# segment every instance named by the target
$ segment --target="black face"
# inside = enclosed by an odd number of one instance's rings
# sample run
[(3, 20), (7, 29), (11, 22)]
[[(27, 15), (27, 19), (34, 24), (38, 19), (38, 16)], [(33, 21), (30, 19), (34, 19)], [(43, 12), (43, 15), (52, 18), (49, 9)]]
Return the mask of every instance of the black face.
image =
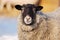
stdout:
[(16, 5), (15, 8), (22, 11), (22, 19), (24, 24), (29, 25), (33, 25), (36, 21), (36, 12), (42, 9), (43, 7), (42, 6), (38, 6), (31, 4), (26, 4), (22, 6), (18, 5)]
[[(36, 18), (36, 14), (34, 10), (33, 11), (33, 6), (32, 5), (28, 5), (24, 7), (24, 12), (22, 13), (23, 23), (24, 23), (27, 25), (32, 25), (35, 23)], [(30, 23), (27, 24), (25, 23), (24, 19), (26, 16), (26, 21), (27, 19), (26, 23), (28, 20), (30, 20)]]

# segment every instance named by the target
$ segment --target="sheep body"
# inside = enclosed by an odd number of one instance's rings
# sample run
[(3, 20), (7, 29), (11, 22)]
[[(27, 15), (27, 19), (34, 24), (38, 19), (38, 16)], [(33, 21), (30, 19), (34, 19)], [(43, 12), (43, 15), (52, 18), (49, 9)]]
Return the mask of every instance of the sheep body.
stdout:
[[(21, 28), (23, 25), (21, 22), (22, 22), (21, 18), (22, 20), (21, 15), (22, 14), (19, 15), (18, 22), (19, 22), (18, 25), (18, 32), (19, 40), (60, 40), (60, 27), (59, 22), (56, 18), (49, 16), (51, 15), (46, 15), (42, 13), (40, 14), (36, 14), (36, 16), (37, 20), (36, 18), (37, 24), (34, 26), (38, 26), (35, 30), (28, 32), (22, 31)], [(28, 27), (24, 29), (29, 30), (32, 28), (30, 28), (25, 25), (24, 26)], [(23, 26), (23, 28), (24, 28), (24, 27)]]

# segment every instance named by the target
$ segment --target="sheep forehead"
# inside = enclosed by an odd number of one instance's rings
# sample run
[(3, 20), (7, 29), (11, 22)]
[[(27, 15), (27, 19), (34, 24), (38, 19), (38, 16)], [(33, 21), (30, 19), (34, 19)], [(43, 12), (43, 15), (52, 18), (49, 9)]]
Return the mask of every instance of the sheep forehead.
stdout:
[(34, 7), (36, 5), (30, 4), (26, 4), (25, 6), (25, 4), (22, 6), (27, 7)]

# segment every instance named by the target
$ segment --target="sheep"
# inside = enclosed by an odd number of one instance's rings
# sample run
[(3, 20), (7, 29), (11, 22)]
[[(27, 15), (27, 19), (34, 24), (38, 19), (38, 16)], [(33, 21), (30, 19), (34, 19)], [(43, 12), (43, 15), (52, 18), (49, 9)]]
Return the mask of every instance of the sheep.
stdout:
[[(60, 28), (59, 21), (56, 20), (56, 18), (50, 16), (42, 13), (41, 10), (43, 7), (42, 6), (38, 6), (33, 4), (25, 4), (23, 5), (15, 5), (15, 7), (17, 10), (21, 10), (21, 12), (18, 17), (18, 36), (19, 40), (60, 40), (60, 29), (59, 31)], [(39, 10), (40, 10), (40, 11), (39, 12)]]

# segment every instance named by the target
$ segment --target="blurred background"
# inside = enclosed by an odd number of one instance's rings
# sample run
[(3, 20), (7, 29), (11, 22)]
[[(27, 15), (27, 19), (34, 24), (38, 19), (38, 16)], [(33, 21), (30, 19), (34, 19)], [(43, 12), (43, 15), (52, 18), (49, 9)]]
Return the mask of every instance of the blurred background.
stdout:
[(44, 7), (42, 11), (43, 12), (45, 13), (52, 12), (57, 9), (60, 5), (60, 0), (0, 0), (0, 40), (18, 40), (17, 33), (17, 18), (19, 14), (20, 11), (15, 9), (15, 7), (14, 6), (18, 4), (21, 5), (30, 3), (31, 4), (35, 4), (40, 5)]

